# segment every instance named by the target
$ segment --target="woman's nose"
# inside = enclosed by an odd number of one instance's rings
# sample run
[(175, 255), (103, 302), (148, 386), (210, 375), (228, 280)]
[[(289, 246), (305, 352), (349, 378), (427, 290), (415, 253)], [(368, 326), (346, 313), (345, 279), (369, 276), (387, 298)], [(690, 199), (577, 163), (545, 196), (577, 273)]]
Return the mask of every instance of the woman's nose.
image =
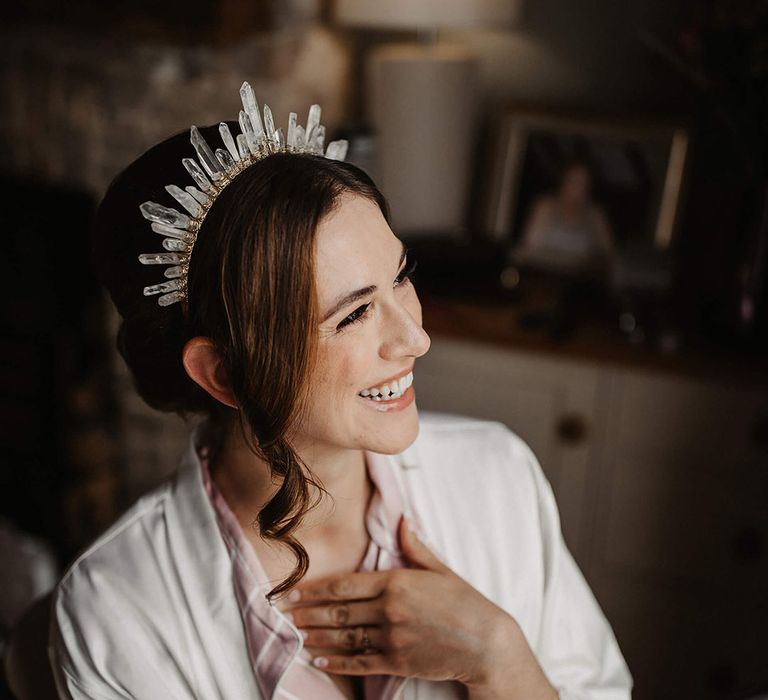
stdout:
[(415, 315), (406, 306), (398, 305), (392, 310), (384, 324), (382, 342), (380, 352), (383, 359), (396, 359), (402, 357), (418, 357), (426, 353), (429, 349), (431, 342), (429, 335), (424, 330), (421, 324), (420, 308), (414, 309)]

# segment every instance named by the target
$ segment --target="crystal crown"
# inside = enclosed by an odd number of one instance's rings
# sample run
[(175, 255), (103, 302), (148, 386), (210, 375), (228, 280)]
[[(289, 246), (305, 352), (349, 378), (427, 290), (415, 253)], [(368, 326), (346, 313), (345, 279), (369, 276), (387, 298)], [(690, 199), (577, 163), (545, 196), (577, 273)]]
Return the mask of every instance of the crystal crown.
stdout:
[(335, 160), (345, 160), (348, 144), (346, 140), (331, 141), (323, 153), (325, 127), (320, 124), (321, 108), (315, 103), (309, 108), (306, 128), (297, 123), (297, 115), (294, 111), (289, 114), (287, 134), (283, 134), (282, 128), (275, 128), (272, 112), (266, 103), (263, 107), (263, 121), (253, 89), (247, 81), (239, 88), (243, 107), (239, 114), (240, 133), (234, 138), (226, 122), (220, 122), (219, 129), (224, 148), (211, 149), (195, 125), (191, 127), (191, 142), (198, 158), (185, 158), (181, 161), (195, 184), (183, 188), (172, 184), (164, 187), (184, 211), (147, 201), (139, 205), (143, 216), (150, 221), (152, 230), (164, 237), (162, 243), (165, 252), (140, 254), (139, 261), (147, 265), (169, 265), (163, 273), (167, 281), (144, 287), (144, 296), (158, 295), (158, 305), (166, 306), (186, 299), (189, 263), (198, 232), (208, 211), (217, 197), (230, 182), (249, 165), (276, 152), (309, 153)]

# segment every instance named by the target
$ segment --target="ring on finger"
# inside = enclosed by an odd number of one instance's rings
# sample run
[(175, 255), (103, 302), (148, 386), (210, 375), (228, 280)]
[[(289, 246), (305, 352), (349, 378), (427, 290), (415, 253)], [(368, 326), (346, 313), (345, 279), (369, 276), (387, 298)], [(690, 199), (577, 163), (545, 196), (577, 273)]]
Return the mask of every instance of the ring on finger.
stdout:
[(370, 640), (368, 636), (368, 632), (366, 627), (361, 625), (358, 629), (361, 631), (361, 641), (358, 646), (362, 649), (363, 653), (375, 653), (376, 651), (373, 647)]

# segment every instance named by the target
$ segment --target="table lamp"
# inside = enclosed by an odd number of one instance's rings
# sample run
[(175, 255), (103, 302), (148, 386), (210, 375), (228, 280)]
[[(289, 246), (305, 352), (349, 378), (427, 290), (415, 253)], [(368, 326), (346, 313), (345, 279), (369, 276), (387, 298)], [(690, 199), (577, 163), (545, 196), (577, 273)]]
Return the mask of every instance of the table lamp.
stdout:
[[(480, 101), (478, 60), (470, 48), (459, 43), (449, 43), (435, 39), (431, 41), (383, 44), (369, 52), (366, 67), (367, 96), (366, 111), (377, 138), (377, 182), (391, 205), (393, 227), (398, 234), (450, 235), (457, 239), (462, 237), (470, 186), (469, 180), (475, 143)], [(414, 30), (436, 37), (438, 31), (478, 28), (504, 28), (512, 26), (520, 16), (520, 0), (337, 0), (334, 13), (339, 24), (371, 29)]]

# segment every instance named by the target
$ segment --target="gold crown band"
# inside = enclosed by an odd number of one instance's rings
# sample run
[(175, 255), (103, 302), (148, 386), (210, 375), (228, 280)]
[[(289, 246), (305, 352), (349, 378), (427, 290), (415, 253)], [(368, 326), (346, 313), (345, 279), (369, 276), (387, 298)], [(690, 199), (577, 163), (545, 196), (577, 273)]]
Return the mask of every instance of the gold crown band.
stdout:
[(189, 185), (183, 189), (175, 185), (167, 185), (166, 189), (182, 207), (184, 212), (149, 201), (140, 204), (140, 209), (144, 217), (152, 222), (151, 229), (164, 237), (163, 246), (166, 252), (139, 254), (139, 262), (148, 265), (171, 265), (163, 272), (168, 281), (144, 287), (144, 296), (159, 295), (158, 304), (163, 307), (186, 299), (190, 258), (198, 233), (206, 215), (216, 198), (235, 177), (252, 164), (274, 153), (309, 153), (340, 161), (344, 160), (349, 143), (343, 139), (330, 142), (324, 152), (325, 127), (320, 124), (321, 107), (315, 103), (310, 107), (306, 129), (298, 124), (296, 112), (290, 112), (287, 136), (279, 129), (275, 129), (272, 113), (268, 105), (264, 104), (262, 120), (252, 87), (245, 81), (240, 90), (243, 107), (239, 116), (241, 132), (234, 138), (227, 124), (221, 121), (219, 129), (225, 148), (211, 149), (196, 127), (192, 125), (190, 140), (198, 158), (182, 158), (182, 163), (195, 182), (195, 186)]

